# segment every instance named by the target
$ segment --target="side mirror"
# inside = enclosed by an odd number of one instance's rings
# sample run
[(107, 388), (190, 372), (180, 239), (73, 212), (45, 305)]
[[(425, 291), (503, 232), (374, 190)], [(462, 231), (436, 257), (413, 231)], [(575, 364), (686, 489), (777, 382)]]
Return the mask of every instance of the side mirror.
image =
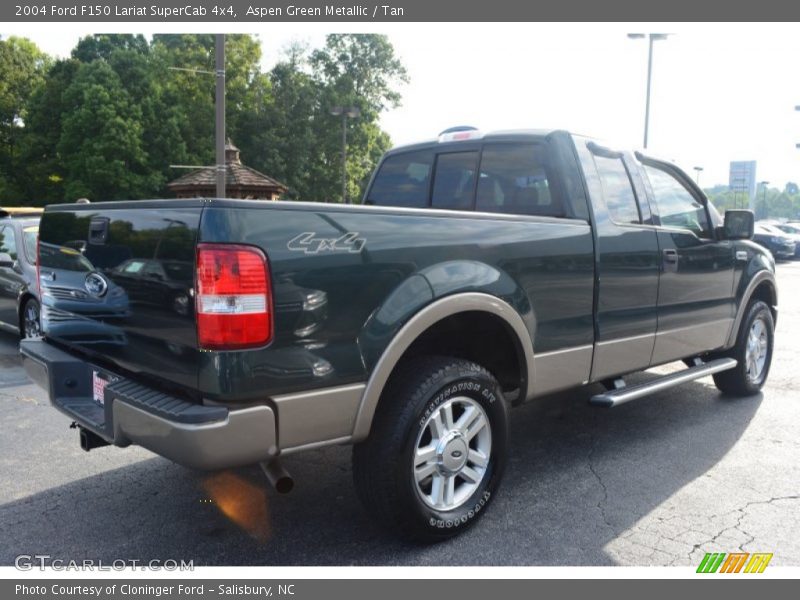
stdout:
[(737, 209), (735, 210), (727, 210), (724, 214), (724, 235), (725, 239), (733, 240), (752, 239), (754, 234), (754, 213), (750, 210)]
[(8, 253), (2, 252), (0, 255), (0, 267), (12, 268), (15, 262), (14, 260)]

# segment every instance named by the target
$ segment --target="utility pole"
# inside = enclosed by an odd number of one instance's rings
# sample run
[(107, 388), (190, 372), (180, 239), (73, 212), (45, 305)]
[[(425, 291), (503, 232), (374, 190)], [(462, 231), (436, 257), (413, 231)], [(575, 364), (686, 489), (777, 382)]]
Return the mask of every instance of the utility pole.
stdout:
[(225, 118), (225, 85), (226, 81), (225, 68), (225, 34), (217, 34), (215, 39), (216, 53), (216, 98), (215, 102), (216, 118), (215, 134), (216, 138), (216, 197), (225, 199), (226, 193), (226, 177), (227, 169), (225, 157), (225, 129), (226, 125)]

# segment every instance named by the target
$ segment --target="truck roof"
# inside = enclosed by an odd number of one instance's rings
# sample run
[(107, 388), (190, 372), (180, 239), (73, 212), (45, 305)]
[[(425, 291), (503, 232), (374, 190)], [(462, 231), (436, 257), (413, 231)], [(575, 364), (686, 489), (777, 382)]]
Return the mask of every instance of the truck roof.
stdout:
[(486, 132), (475, 129), (471, 131), (478, 135), (469, 139), (461, 140), (442, 140), (440, 135), (439, 137), (397, 146), (393, 148), (386, 153), (388, 155), (398, 152), (435, 147), (439, 147), (443, 145), (455, 145), (469, 141), (481, 140), (482, 141), (518, 141), (522, 140), (546, 137), (554, 133), (559, 133), (568, 134), (568, 132), (558, 129), (523, 129), (501, 130)]

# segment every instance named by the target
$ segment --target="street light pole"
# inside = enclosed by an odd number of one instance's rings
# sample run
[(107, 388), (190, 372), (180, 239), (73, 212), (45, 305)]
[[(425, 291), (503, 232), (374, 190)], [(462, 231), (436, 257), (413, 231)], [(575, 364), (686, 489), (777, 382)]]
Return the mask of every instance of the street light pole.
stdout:
[(704, 168), (700, 166), (696, 166), (692, 168), (696, 171), (696, 182), (699, 188), (700, 182), (700, 174), (704, 169)]
[(643, 148), (646, 149), (648, 145), (650, 110), (651, 89), (652, 75), (653, 47), (655, 41), (664, 40), (671, 34), (655, 33), (644, 34), (640, 33), (628, 33), (628, 39), (643, 39), (647, 37), (649, 41), (648, 52), (648, 59), (647, 80), (646, 95), (645, 116), (644, 131)]
[(348, 107), (336, 106), (330, 109), (330, 114), (334, 116), (342, 116), (342, 203), (349, 203), (346, 192), (347, 176), (347, 122), (348, 118), (357, 118), (360, 114), (360, 108), (352, 106)]
[(216, 61), (216, 97), (215, 101), (216, 117), (216, 197), (221, 198), (226, 197), (226, 177), (227, 169), (225, 157), (225, 83), (226, 79), (225, 68), (225, 34), (217, 34), (215, 39)]

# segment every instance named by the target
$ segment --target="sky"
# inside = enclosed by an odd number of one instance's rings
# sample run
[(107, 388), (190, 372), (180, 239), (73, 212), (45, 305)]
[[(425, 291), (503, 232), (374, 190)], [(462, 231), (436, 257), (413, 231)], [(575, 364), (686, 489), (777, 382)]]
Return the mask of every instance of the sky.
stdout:
[[(367, 32), (386, 33), (409, 72), (410, 83), (401, 86), (403, 105), (382, 115), (381, 123), (396, 145), (434, 137), (442, 130), (453, 125), (472, 125), (486, 131), (520, 128), (561, 128), (599, 138), (618, 148), (641, 148), (643, 132), (647, 65), (647, 41), (627, 39), (628, 32), (662, 32), (675, 34), (654, 45), (649, 154), (674, 161), (695, 177), (694, 167), (702, 167), (700, 185), (727, 184), (730, 160), (757, 160), (757, 179), (782, 189), (787, 181), (800, 181), (800, 112), (794, 109), (800, 102), (800, 24), (633, 24), (463, 23), (427, 24), (239, 23), (204, 25), (202, 31), (257, 34), (262, 43), (264, 69), (271, 67), (289, 43), (300, 40), (319, 47), (327, 33)], [(86, 24), (20, 24), (12, 31), (1, 25), (0, 35), (26, 36), (51, 55), (67, 57), (79, 38), (92, 33), (115, 32), (143, 33), (200, 31), (197, 25), (169, 23)]]

